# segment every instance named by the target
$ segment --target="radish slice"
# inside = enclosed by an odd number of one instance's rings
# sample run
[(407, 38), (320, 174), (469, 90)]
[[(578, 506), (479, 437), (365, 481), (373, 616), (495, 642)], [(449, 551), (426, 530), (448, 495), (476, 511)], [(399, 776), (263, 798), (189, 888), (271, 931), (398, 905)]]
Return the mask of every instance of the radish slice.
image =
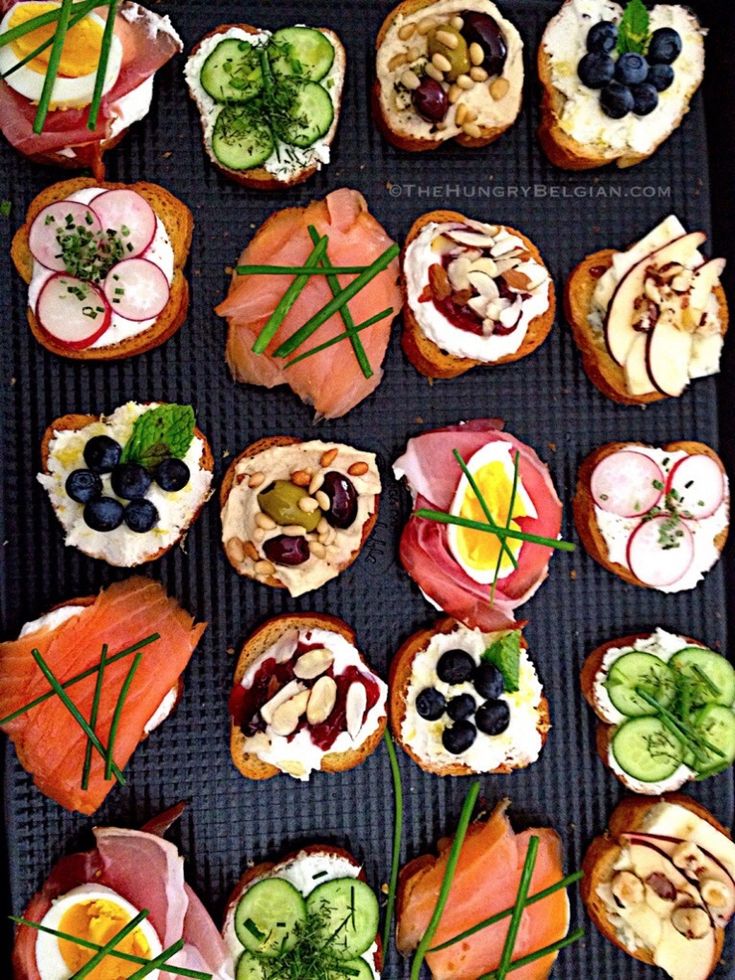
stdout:
[(29, 235), (29, 248), (34, 258), (47, 269), (54, 271), (65, 271), (66, 267), (61, 254), (61, 246), (57, 236), (82, 232), (95, 233), (101, 231), (101, 224), (97, 215), (90, 206), (72, 201), (58, 201), (49, 205), (39, 212), (31, 227)]
[(648, 456), (634, 450), (622, 450), (605, 458), (596, 466), (591, 479), (591, 492), (597, 506), (604, 510), (622, 517), (629, 518), (644, 515), (659, 502), (663, 488), (664, 474), (656, 462)]
[(141, 321), (157, 317), (167, 304), (170, 293), (169, 283), (161, 269), (149, 260), (142, 258), (125, 259), (113, 267), (107, 275), (104, 285), (104, 292), (115, 313), (131, 321)]
[(701, 454), (687, 456), (676, 463), (670, 472), (666, 489), (667, 493), (675, 492), (674, 502), (682, 515), (695, 520), (701, 520), (714, 514), (719, 507), (725, 495), (725, 478), (719, 464), (709, 456)]
[(151, 244), (155, 235), (157, 222), (155, 213), (148, 202), (136, 192), (126, 189), (119, 189), (105, 192), (94, 199), (94, 208), (104, 230), (113, 230), (119, 233), (124, 244), (127, 257), (131, 258), (142, 254)]
[(104, 295), (96, 286), (62, 273), (58, 273), (51, 276), (44, 285), (39, 295), (36, 310), (36, 315), (41, 327), (53, 338), (71, 349), (83, 349), (92, 345), (108, 328), (111, 318), (111, 309)]
[(680, 580), (690, 568), (694, 558), (694, 539), (691, 531), (682, 521), (676, 521), (672, 526), (672, 517), (668, 515), (661, 515), (642, 523), (634, 530), (628, 542), (627, 559), (631, 570), (635, 576), (647, 585), (656, 588), (668, 587)]

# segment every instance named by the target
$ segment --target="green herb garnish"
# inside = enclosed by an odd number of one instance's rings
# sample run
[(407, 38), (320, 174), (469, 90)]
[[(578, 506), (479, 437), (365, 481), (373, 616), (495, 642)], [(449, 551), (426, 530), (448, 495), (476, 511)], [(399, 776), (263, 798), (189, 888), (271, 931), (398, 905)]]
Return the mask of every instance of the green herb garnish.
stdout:
[(5, 199), (0, 202), (0, 217), (7, 218), (10, 216), (12, 209), (12, 200)]
[(394, 801), (394, 821), (390, 878), (382, 941), (384, 953), (389, 949), (397, 895), (403, 823), (403, 790), (400, 769), (392, 737), (386, 727), (384, 738), (389, 758), (392, 777)]
[(414, 512), (415, 517), (429, 520), (448, 525), (454, 525), (470, 529), (483, 531), (494, 534), (500, 538), (507, 538), (537, 544), (554, 549), (569, 552), (576, 550), (576, 544), (562, 540), (549, 538), (531, 533), (498, 527), (493, 527), (489, 524), (464, 518), (444, 512), (422, 508)]
[(59, 11), (58, 22), (52, 45), (48, 64), (43, 84), (42, 92), (33, 125), (33, 132), (38, 135), (43, 131), (56, 80), (71, 15), (72, 0), (61, 0), (61, 7)]
[(648, 11), (642, 0), (629, 0), (624, 10), (618, 29), (617, 50), (619, 54), (630, 53), (636, 53), (645, 54), (647, 49), (650, 36), (650, 19)]
[(490, 646), (482, 655), (482, 660), (490, 663), (497, 667), (503, 677), (505, 689), (509, 694), (519, 691), (520, 656), (521, 644), (521, 634), (519, 630), (514, 630), (503, 635)]
[[(572, 945), (584, 937), (584, 930), (580, 928), (562, 939), (539, 950), (533, 952), (511, 963), (507, 972), (511, 973), (548, 956), (555, 955), (563, 949)], [(492, 971), (481, 975), (477, 980), (499, 980), (499, 975), (497, 971)]]
[(194, 438), (196, 420), (193, 408), (188, 405), (172, 404), (160, 405), (145, 412), (135, 420), (130, 438), (123, 449), (121, 462), (135, 462), (149, 470), (154, 468), (165, 459), (172, 457), (181, 459), (185, 457)]
[(509, 970), (528, 893), (537, 858), (539, 843), (539, 837), (535, 835), (530, 837), (513, 909), (501, 956), (500, 964), (496, 972), (498, 980), (504, 980)]
[(92, 101), (89, 112), (87, 127), (91, 132), (96, 129), (99, 111), (104, 87), (111, 46), (113, 38), (119, 0), (110, 0), (105, 26), (103, 33)]
[[(103, 684), (104, 674), (108, 651), (108, 644), (103, 644), (101, 652), (99, 665), (89, 722), (92, 730), (96, 730), (97, 719)], [(82, 790), (87, 791), (89, 783), (92, 759), (92, 744), (88, 741), (85, 752), (82, 779)]]
[(114, 766), (114, 760), (113, 756), (115, 743), (124, 706), (133, 680), (143, 656), (143, 651), (137, 653), (123, 683), (114, 712), (111, 724), (109, 736), (105, 768), (105, 779), (110, 779)]
[[(305, 359), (321, 352), (336, 344), (348, 339), (351, 335), (346, 332), (334, 337), (302, 353), (291, 359), (285, 364), (284, 370), (299, 362)], [(392, 306), (375, 315), (354, 328), (354, 332), (357, 333), (369, 328), (394, 313)]]

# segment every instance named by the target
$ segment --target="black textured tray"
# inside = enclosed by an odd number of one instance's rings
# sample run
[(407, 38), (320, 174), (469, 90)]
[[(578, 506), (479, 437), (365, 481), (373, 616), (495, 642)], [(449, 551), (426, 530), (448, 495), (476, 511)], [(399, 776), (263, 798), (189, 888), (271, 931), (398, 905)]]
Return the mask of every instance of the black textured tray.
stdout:
[[(428, 155), (401, 154), (382, 141), (367, 111), (374, 38), (389, 3), (352, 0), (247, 4), (193, 0), (155, 6), (171, 14), (188, 48), (216, 23), (243, 20), (270, 27), (304, 21), (336, 28), (350, 55), (344, 106), (332, 164), (306, 186), (282, 193), (250, 193), (219, 176), (203, 156), (196, 110), (187, 97), (180, 57), (157, 77), (154, 109), (107, 158), (110, 179), (159, 181), (189, 204), (197, 220), (189, 271), (193, 294), (189, 322), (160, 350), (119, 364), (94, 366), (57, 359), (34, 342), (25, 322), (25, 287), (11, 268), (6, 247), (32, 196), (64, 174), (34, 165), (0, 145), (0, 198), (13, 200), (11, 218), (0, 218), (0, 372), (2, 479), (0, 522), (0, 610), (4, 637), (64, 598), (88, 594), (123, 574), (65, 547), (45, 495), (36, 481), (39, 440), (47, 421), (67, 412), (105, 412), (128, 399), (192, 402), (215, 451), (218, 478), (241, 447), (262, 436), (284, 433), (307, 437), (315, 433), (377, 451), (386, 485), (379, 524), (356, 565), (321, 591), (296, 601), (235, 576), (221, 551), (218, 503), (212, 500), (180, 549), (146, 569), (210, 626), (188, 672), (185, 699), (173, 718), (136, 751), (126, 788), (114, 791), (94, 820), (67, 813), (38, 794), (8, 748), (5, 757), (5, 808), (11, 908), (19, 912), (59, 856), (87, 844), (93, 823), (133, 825), (182, 798), (192, 801), (173, 835), (188, 857), (188, 876), (217, 919), (246, 861), (273, 856), (304, 841), (327, 840), (347, 845), (365, 862), (370, 882), (377, 887), (388, 878), (391, 793), (390, 773), (383, 748), (358, 769), (339, 776), (315, 775), (307, 786), (283, 777), (258, 785), (236, 774), (228, 752), (226, 700), (234, 664), (232, 654), (259, 619), (289, 609), (329, 611), (352, 623), (374, 666), (384, 673), (401, 640), (434, 617), (397, 562), (397, 540), (408, 511), (406, 495), (391, 478), (390, 465), (412, 433), (477, 416), (503, 416), (509, 429), (547, 459), (565, 505), (565, 535), (573, 534), (570, 503), (578, 463), (594, 446), (615, 439), (661, 442), (688, 437), (719, 446), (718, 404), (729, 451), (728, 385), (699, 380), (685, 396), (642, 411), (607, 402), (588, 382), (566, 325), (559, 321), (541, 351), (515, 365), (430, 385), (404, 359), (395, 332), (379, 391), (342, 420), (313, 427), (310, 412), (286, 388), (274, 392), (234, 385), (224, 364), (224, 324), (210, 311), (226, 290), (225, 266), (233, 263), (253, 229), (273, 211), (349, 185), (365, 193), (373, 213), (400, 242), (419, 213), (442, 206), (522, 228), (539, 246), (559, 285), (578, 259), (600, 247), (625, 245), (674, 210), (689, 227), (711, 228), (707, 130), (712, 136), (713, 180), (731, 193), (734, 12), (726, 1), (695, 4), (710, 25), (707, 122), (701, 93), (682, 127), (653, 159), (627, 172), (564, 173), (549, 166), (535, 140), (539, 98), (533, 67), (538, 40), (556, 0), (518, 0), (501, 4), (520, 29), (527, 47), (524, 110), (512, 130), (488, 150), (468, 151), (452, 146)], [(726, 649), (725, 561), (693, 592), (671, 597), (630, 587), (601, 569), (580, 549), (573, 557), (555, 556), (548, 583), (523, 610), (530, 647), (550, 699), (554, 728), (539, 763), (513, 776), (484, 778), (483, 794), (490, 803), (509, 795), (515, 824), (552, 824), (564, 838), (567, 869), (577, 868), (590, 837), (601, 831), (622, 791), (594, 754), (594, 719), (579, 694), (578, 671), (586, 652), (608, 638), (660, 624)], [(428, 849), (454, 825), (469, 781), (431, 777), (401, 757), (406, 797), (404, 860)], [(602, 940), (573, 895), (573, 922), (587, 924), (586, 940), (561, 954), (554, 976), (622, 979), (657, 975)], [(729, 772), (690, 790), (728, 824), (733, 815), (733, 777)], [(714, 252), (727, 255), (734, 206), (729, 196), (718, 200)], [(383, 976), (393, 980), (409, 975), (392, 950)], [(716, 977), (735, 977), (732, 941)]]

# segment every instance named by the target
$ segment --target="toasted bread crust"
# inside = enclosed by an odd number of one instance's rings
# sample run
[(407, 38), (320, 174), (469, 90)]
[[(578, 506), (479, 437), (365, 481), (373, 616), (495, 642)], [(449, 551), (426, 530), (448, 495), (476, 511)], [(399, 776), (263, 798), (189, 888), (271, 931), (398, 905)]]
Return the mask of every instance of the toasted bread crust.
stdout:
[[(607, 249), (589, 255), (573, 269), (565, 285), (564, 298), (565, 315), (571, 327), (574, 339), (581, 353), (585, 371), (592, 382), (604, 395), (620, 404), (631, 405), (646, 405), (672, 397), (656, 391), (641, 395), (631, 395), (626, 388), (624, 369), (613, 360), (608, 351), (603, 337), (597, 337), (588, 322), (588, 315), (591, 309), (593, 295), (599, 278), (611, 265), (615, 250)], [(726, 334), (729, 324), (729, 314), (726, 296), (723, 287), (719, 284), (715, 290), (719, 306), (719, 315), (722, 337)]]
[(90, 187), (103, 187), (108, 190), (127, 189), (135, 191), (149, 203), (165, 228), (174, 252), (174, 272), (168, 302), (152, 326), (138, 334), (106, 347), (75, 350), (60, 343), (42, 328), (31, 308), (27, 308), (28, 323), (36, 340), (50, 352), (70, 359), (92, 361), (111, 361), (124, 359), (154, 349), (167, 341), (180, 329), (187, 317), (189, 304), (189, 286), (183, 272), (188, 257), (193, 231), (193, 217), (190, 209), (166, 189), (158, 185), (143, 181), (130, 184), (100, 181), (93, 178), (77, 177), (53, 184), (36, 196), (29, 206), (24, 223), (15, 234), (11, 247), (11, 257), (18, 272), (27, 284), (31, 283), (34, 261), (29, 248), (30, 227), (38, 213), (49, 204), (66, 199), (75, 192)]
[[(250, 445), (235, 458), (227, 469), (220, 488), (220, 510), (224, 509), (235, 480), (237, 466), (241, 460), (255, 457), (260, 453), (275, 447), (301, 444), (302, 440), (294, 437), (284, 436), (274, 436), (261, 439)], [(340, 573), (346, 570), (357, 558), (376, 523), (379, 509), (380, 494), (375, 497), (375, 510), (368, 518), (363, 527), (361, 543), (346, 562), (339, 569)], [(281, 589), (286, 587), (277, 577), (271, 576), (262, 583), (272, 587)], [(237, 573), (246, 577), (254, 578), (243, 567), (232, 561), (228, 556), (230, 563)]]
[[(304, 183), (321, 169), (315, 164), (298, 171), (285, 180), (279, 179), (263, 167), (259, 167), (241, 171), (228, 168), (215, 159), (207, 151), (207, 159), (221, 172), (240, 185), (250, 189), (267, 191), (278, 190)], [(237, 28), (249, 34), (259, 34), (260, 28), (244, 23), (229, 23), (217, 26), (204, 35), (192, 49), (189, 56), (196, 54), (205, 40), (216, 35), (225, 33), (233, 28)], [(346, 52), (339, 36), (331, 28), (313, 27), (327, 37), (334, 47), (336, 55), (346, 60)], [(331, 145), (336, 135), (342, 106), (342, 92), (337, 100), (332, 99), (334, 108), (334, 122), (328, 136), (328, 145)]]
[(95, 178), (99, 181), (103, 181), (105, 176), (105, 168), (103, 160), (104, 153), (116, 147), (126, 136), (130, 127), (125, 127), (113, 137), (107, 140), (93, 140), (83, 143), (70, 145), (67, 149), (75, 150), (79, 149), (83, 150), (91, 144), (94, 148), (94, 153), (91, 162), (75, 159), (57, 152), (22, 154), (36, 164), (58, 167), (67, 170), (76, 170), (89, 168)]
[[(603, 936), (627, 954), (644, 963), (654, 966), (652, 954), (643, 948), (632, 951), (618, 938), (615, 928), (610, 922), (605, 905), (597, 894), (597, 888), (611, 880), (621, 849), (617, 839), (621, 834), (639, 829), (651, 808), (661, 801), (681, 805), (709, 823), (730, 839), (730, 834), (706, 808), (686, 795), (673, 793), (656, 798), (633, 796), (625, 797), (612, 813), (609, 819), (609, 828), (604, 834), (593, 839), (585, 855), (582, 865), (584, 876), (580, 884), (580, 893), (588, 914)], [(710, 975), (714, 970), (721, 956), (724, 943), (724, 929), (716, 929), (716, 946), (710, 969)]]
[[(546, 340), (553, 325), (556, 309), (554, 281), (549, 277), (549, 305), (547, 311), (531, 320), (521, 346), (517, 351), (490, 362), (454, 356), (445, 352), (424, 334), (408, 301), (407, 281), (402, 277), (402, 288), (404, 299), (404, 327), (401, 340), (403, 349), (407, 357), (421, 373), (430, 378), (454, 378), (478, 366), (490, 367), (519, 360), (532, 353)], [(408, 234), (403, 251), (404, 261), (408, 246), (414, 241), (425, 227), (432, 222), (441, 223), (452, 221), (465, 222), (470, 219), (460, 213), (447, 210), (436, 210), (421, 216), (414, 223)], [(545, 263), (537, 247), (521, 232), (509, 226), (503, 226), (510, 234), (519, 238), (534, 260), (545, 267)]]
[[(49, 448), (52, 440), (57, 432), (66, 430), (77, 431), (98, 420), (101, 416), (78, 414), (68, 414), (58, 418), (48, 425), (41, 440), (41, 464), (43, 472), (48, 476)], [(188, 530), (196, 521), (204, 506), (205, 500), (193, 515), (187, 527), (183, 529), (177, 539), (168, 546), (161, 548), (151, 555), (145, 558), (141, 564), (157, 560), (169, 551), (184, 537)], [(201, 468), (210, 472), (214, 471), (214, 460), (209, 442), (204, 434), (199, 428), (195, 428), (193, 435), (203, 441), (203, 452), (201, 464)], [(89, 557), (98, 557), (93, 554)]]
[[(394, 738), (406, 753), (411, 758), (425, 771), (443, 776), (477, 775), (477, 771), (462, 763), (457, 763), (441, 765), (430, 762), (420, 756), (402, 738), (402, 726), (406, 716), (407, 696), (415, 657), (427, 647), (435, 635), (450, 633), (459, 624), (453, 618), (442, 618), (430, 627), (416, 632), (403, 643), (391, 661), (389, 680), (389, 709), (391, 730)], [(540, 715), (538, 729), (542, 738), (542, 747), (546, 742), (551, 726), (548, 700), (543, 695), (539, 708)], [(507, 774), (526, 767), (522, 765), (503, 765), (487, 772), (494, 774)], [(527, 643), (522, 636), (521, 643), (523, 649), (527, 649)]]
[[(235, 670), (234, 685), (239, 684), (250, 665), (289, 630), (324, 629), (341, 635), (357, 649), (361, 660), (366, 669), (370, 669), (364, 657), (358, 650), (356, 633), (341, 619), (327, 614), (311, 613), (300, 615), (284, 614), (268, 619), (249, 636), (242, 647)], [(231, 720), (230, 733), (230, 748), (233, 762), (242, 775), (253, 780), (269, 779), (282, 773), (277, 767), (263, 761), (257, 756), (244, 750), (245, 737), (241, 729)], [(383, 736), (388, 718), (383, 715), (375, 732), (356, 749), (340, 753), (331, 752), (324, 755), (319, 766), (322, 772), (341, 772), (354, 768), (365, 760), (376, 750)]]
[[(595, 504), (590, 489), (592, 476), (597, 464), (607, 457), (626, 448), (647, 445), (640, 442), (616, 442), (603, 445), (591, 453), (581, 464), (578, 472), (577, 487), (573, 502), (573, 509), (575, 524), (582, 543), (590, 556), (605, 568), (630, 584), (645, 588), (654, 588), (636, 577), (631, 570), (622, 564), (610, 561), (607, 545), (597, 522), (595, 514)], [(715, 451), (705, 444), (693, 441), (678, 441), (665, 444), (661, 448), (668, 452), (684, 451), (690, 455), (699, 454), (708, 456), (717, 462), (722, 472), (726, 473), (723, 463)], [(728, 538), (729, 524), (713, 541), (716, 547), (721, 553)]]

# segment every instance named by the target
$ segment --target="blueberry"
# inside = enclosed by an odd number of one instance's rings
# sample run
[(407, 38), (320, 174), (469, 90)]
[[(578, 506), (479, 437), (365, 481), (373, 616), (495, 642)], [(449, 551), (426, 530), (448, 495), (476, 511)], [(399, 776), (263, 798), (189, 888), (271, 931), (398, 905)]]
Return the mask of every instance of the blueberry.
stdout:
[(647, 54), (650, 62), (660, 64), (672, 64), (678, 57), (682, 49), (682, 38), (675, 29), (668, 27), (663, 27), (654, 31), (651, 36)]
[(649, 68), (647, 60), (643, 55), (633, 52), (628, 52), (621, 55), (615, 64), (615, 79), (625, 85), (629, 85), (641, 83), (646, 79)]
[(430, 721), (435, 721), (442, 717), (446, 709), (447, 705), (445, 697), (438, 691), (434, 688), (426, 688), (417, 695), (415, 704), (417, 712), (421, 718)]
[(504, 681), (502, 673), (494, 664), (484, 661), (479, 664), (474, 673), (473, 680), (475, 688), (480, 696), (484, 698), (495, 699), (501, 696), (504, 690)]
[(190, 477), (190, 470), (186, 463), (179, 459), (173, 458), (169, 458), (160, 463), (155, 472), (155, 479), (157, 483), (163, 490), (171, 492), (183, 489), (189, 481)]
[(476, 712), (476, 723), (479, 730), (488, 735), (493, 736), (499, 735), (507, 729), (510, 722), (510, 710), (507, 702), (500, 700), (487, 700)]
[(148, 471), (138, 464), (130, 463), (125, 463), (117, 465), (112, 473), (111, 480), (112, 489), (120, 497), (130, 500), (143, 497), (151, 486), (152, 479)]
[(139, 533), (146, 533), (155, 527), (159, 519), (159, 514), (154, 504), (150, 501), (146, 499), (141, 498), (132, 500), (125, 509), (124, 516), (125, 522), (130, 530)]
[(634, 101), (634, 106), (633, 110), (636, 115), (643, 116), (650, 114), (657, 106), (659, 100), (658, 93), (653, 85), (646, 82), (631, 87)]
[(475, 667), (475, 662), (472, 656), (465, 650), (455, 649), (446, 652), (441, 656), (437, 664), (437, 675), (442, 682), (453, 684), (458, 684), (469, 680)]
[(124, 509), (121, 503), (113, 498), (102, 497), (86, 504), (83, 515), (85, 523), (93, 530), (103, 532), (109, 532), (119, 527), (123, 520)]
[(459, 721), (469, 718), (475, 713), (476, 707), (476, 702), (473, 696), (469, 693), (465, 693), (454, 697), (450, 700), (447, 706), (447, 713), (452, 720)]
[(674, 70), (670, 65), (657, 63), (650, 66), (648, 75), (646, 81), (652, 85), (659, 92), (663, 91), (669, 88), (674, 80)]
[(462, 720), (457, 722), (452, 726), (445, 729), (442, 735), (442, 744), (447, 751), (454, 755), (460, 755), (469, 749), (475, 741), (477, 733), (475, 726), (470, 722), (466, 720)]
[(92, 438), (86, 443), (83, 453), (84, 459), (88, 467), (95, 473), (109, 473), (119, 463), (123, 449), (118, 442), (108, 436), (100, 435)]
[(66, 493), (71, 499), (79, 503), (87, 503), (101, 496), (102, 490), (102, 482), (99, 475), (87, 469), (79, 469), (72, 472), (68, 477), (65, 484)]
[(600, 52), (607, 53), (613, 50), (617, 42), (618, 34), (618, 29), (616, 25), (609, 21), (600, 21), (591, 28), (588, 33), (586, 42), (588, 51)]
[(615, 81), (608, 84), (601, 92), (600, 99), (601, 107), (604, 113), (610, 117), (616, 119), (622, 118), (632, 111), (634, 102), (632, 93), (629, 88)]
[(599, 89), (612, 80), (615, 72), (615, 63), (609, 55), (601, 52), (590, 52), (581, 59), (577, 69), (580, 80), (588, 87), (594, 89)]

